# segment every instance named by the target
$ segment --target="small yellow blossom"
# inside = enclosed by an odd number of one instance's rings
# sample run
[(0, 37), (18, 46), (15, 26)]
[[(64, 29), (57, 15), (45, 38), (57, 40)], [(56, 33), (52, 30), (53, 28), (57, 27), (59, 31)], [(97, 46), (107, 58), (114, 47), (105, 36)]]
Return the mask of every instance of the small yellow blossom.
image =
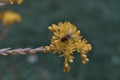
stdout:
[(19, 16), (21, 15), (17, 13), (12, 11), (4, 11), (4, 12), (0, 14), (0, 21), (1, 19), (4, 26), (9, 26), (15, 23), (16, 22), (21, 22), (22, 20), (21, 16)]
[(46, 51), (50, 52), (54, 52), (54, 53), (58, 52), (60, 55), (60, 57), (64, 57), (65, 59), (64, 66), (64, 70), (65, 72), (69, 72), (70, 68), (69, 64), (67, 63), (70, 62), (72, 63), (74, 58), (73, 56), (73, 52), (77, 51), (78, 52), (81, 54), (82, 62), (83, 64), (89, 61), (89, 59), (88, 59), (86, 54), (90, 51), (91, 51), (92, 47), (91, 44), (88, 43), (87, 40), (83, 39), (81, 35), (80, 34), (80, 30), (77, 29), (75, 25), (74, 25), (69, 22), (63, 22), (65, 23), (60, 22), (59, 24), (58, 22), (58, 25), (53, 24), (52, 26), (48, 27), (50, 31), (54, 32), (53, 33), (53, 36), (52, 37), (50, 46), (46, 46)]

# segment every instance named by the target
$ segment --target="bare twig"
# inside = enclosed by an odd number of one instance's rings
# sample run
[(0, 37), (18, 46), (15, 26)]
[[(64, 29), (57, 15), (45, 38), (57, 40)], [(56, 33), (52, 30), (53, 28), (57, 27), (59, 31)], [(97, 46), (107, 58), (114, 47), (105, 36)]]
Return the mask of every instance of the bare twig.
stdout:
[(39, 47), (34, 49), (28, 48), (23, 48), (25, 49), (21, 48), (11, 50), (11, 48), (6, 48), (0, 49), (0, 55), (4, 55), (13, 54), (17, 55), (15, 54), (23, 54), (23, 55), (28, 53), (32, 54), (40, 52), (46, 52), (46, 49), (43, 47)]

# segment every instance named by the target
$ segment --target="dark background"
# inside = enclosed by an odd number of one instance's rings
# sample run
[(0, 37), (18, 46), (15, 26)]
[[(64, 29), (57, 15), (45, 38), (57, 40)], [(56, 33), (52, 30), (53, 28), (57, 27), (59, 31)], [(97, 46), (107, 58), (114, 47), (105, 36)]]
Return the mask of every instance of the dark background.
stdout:
[(19, 5), (16, 4), (12, 5), (5, 6), (5, 9), (13, 10), (20, 13), (22, 15), (23, 21), (21, 24), (16, 24), (12, 25), (9, 29), (9, 31), (5, 39), (1, 42), (0, 43), (0, 48), (4, 48), (11, 47), (12, 49), (17, 48), (27, 48), (25, 47), (35, 48), (41, 46), (49, 45), (51, 36), (51, 32), (48, 30), (48, 26), (49, 26), (54, 23), (56, 24), (57, 23), (61, 21), (69, 21), (77, 26), (78, 29), (80, 29), (82, 36), (83, 36), (92, 44), (93, 48), (91, 52), (88, 55), (90, 62), (86, 64), (85, 65), (81, 64), (81, 59), (78, 53), (74, 54), (75, 58), (73, 63), (71, 65), (71, 69), (69, 73), (64, 73), (63, 70), (63, 58), (58, 57), (58, 55), (39, 53), (37, 55), (37, 62), (33, 63), (29, 63), (27, 60), (29, 56), (30, 55), (21, 55), (13, 56), (15, 55), (4, 56), (0, 55), (0, 80), (120, 80), (120, 26), (120, 0), (24, 0), (23, 4)]

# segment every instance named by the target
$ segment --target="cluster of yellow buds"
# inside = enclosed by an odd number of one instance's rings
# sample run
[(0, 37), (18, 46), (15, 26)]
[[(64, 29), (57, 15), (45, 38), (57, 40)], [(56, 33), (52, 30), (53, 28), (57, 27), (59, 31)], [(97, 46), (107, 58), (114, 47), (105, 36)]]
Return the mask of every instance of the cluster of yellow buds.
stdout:
[(83, 39), (83, 38), (80, 33), (80, 30), (77, 29), (75, 25), (74, 25), (69, 22), (63, 22), (65, 23), (60, 22), (59, 24), (58, 22), (58, 25), (53, 24), (53, 25), (49, 27), (49, 30), (53, 32), (53, 36), (52, 37), (50, 46), (46, 46), (45, 49), (46, 47), (46, 51), (50, 52), (54, 52), (54, 53), (58, 52), (60, 55), (60, 57), (64, 57), (65, 58), (64, 67), (64, 71), (67, 72), (70, 70), (70, 66), (69, 66), (68, 62), (71, 62), (72, 63), (74, 58), (73, 56), (73, 52), (77, 51), (78, 52), (81, 54), (82, 62), (84, 64), (90, 60), (88, 59), (86, 54), (90, 51), (91, 51), (92, 47), (91, 44), (88, 43), (87, 40)]

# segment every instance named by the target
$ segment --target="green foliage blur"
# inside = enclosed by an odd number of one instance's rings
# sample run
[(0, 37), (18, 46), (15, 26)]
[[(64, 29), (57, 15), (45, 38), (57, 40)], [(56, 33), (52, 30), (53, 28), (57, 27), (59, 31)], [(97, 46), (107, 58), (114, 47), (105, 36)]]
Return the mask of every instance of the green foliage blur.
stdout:
[(80, 54), (77, 53), (75, 54), (74, 63), (71, 64), (71, 69), (69, 73), (64, 73), (63, 70), (63, 64), (64, 58), (60, 58), (57, 54), (52, 54), (36, 53), (37, 61), (33, 63), (28, 62), (27, 60), (30, 55), (14, 55), (4, 56), (0, 55), (0, 80), (120, 80), (120, 40), (119, 42), (120, 36), (120, 0), (24, 0), (23, 4), (19, 5), (15, 4), (11, 6), (12, 5), (9, 5), (5, 6), (6, 9), (13, 10), (20, 13), (21, 14), (23, 18), (23, 22), (20, 24), (15, 24), (9, 28), (9, 31), (5, 39), (1, 42), (0, 43), (0, 48), (5, 48), (9, 47), (13, 49), (16, 48), (27, 48), (25, 47), (35, 48), (41, 46), (49, 45), (51, 36), (52, 35), (50, 31), (48, 30), (48, 26), (49, 26), (54, 23), (56, 24), (61, 21), (69, 21), (77, 26), (77, 28), (81, 30), (81, 35), (85, 38), (92, 44), (93, 48), (93, 49), (88, 55), (89, 60), (91, 61), (86, 64), (81, 64), (81, 61)]

